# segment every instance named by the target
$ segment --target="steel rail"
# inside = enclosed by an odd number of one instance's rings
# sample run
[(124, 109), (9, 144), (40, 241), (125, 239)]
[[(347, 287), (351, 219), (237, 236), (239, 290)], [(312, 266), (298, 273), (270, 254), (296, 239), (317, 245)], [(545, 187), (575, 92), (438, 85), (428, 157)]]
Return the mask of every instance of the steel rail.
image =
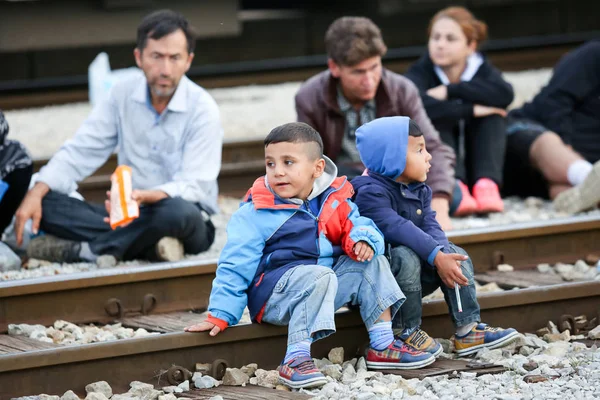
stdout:
[[(216, 260), (189, 260), (180, 262), (117, 268), (13, 281), (0, 282), (0, 332), (6, 332), (9, 323), (21, 323), (51, 325), (57, 318), (77, 323), (108, 322), (115, 319), (115, 315), (130, 315), (142, 313), (153, 313), (192, 309), (201, 310), (206, 308), (216, 269)], [(525, 268), (542, 260), (572, 262), (590, 253), (600, 254), (600, 217), (580, 216), (557, 220), (452, 232), (449, 236), (452, 241), (466, 250), (474, 263), (477, 273), (488, 271), (499, 261), (510, 262), (517, 268)]]
[[(167, 385), (163, 375), (171, 366), (176, 365), (192, 370), (196, 362), (210, 363), (220, 359), (226, 361), (228, 365), (238, 367), (256, 361), (261, 368), (273, 369), (281, 361), (287, 339), (287, 327), (249, 324), (231, 328), (214, 338), (204, 334), (194, 334), (179, 332), (162, 334), (158, 336), (19, 353), (0, 356), (0, 398), (40, 393), (61, 394), (70, 388), (82, 393), (85, 384), (103, 379), (110, 383), (115, 391), (125, 391), (130, 381), (139, 380), (161, 386)], [(488, 293), (478, 295), (483, 320), (491, 324), (513, 327), (522, 332), (530, 332), (563, 314), (596, 316), (600, 302), (600, 282), (572, 283), (500, 293)], [(344, 347), (347, 354), (355, 354), (367, 341), (366, 332), (357, 312), (338, 313), (336, 320), (337, 334), (313, 345), (313, 357), (325, 357), (330, 347)], [(453, 330), (444, 300), (425, 302), (423, 309), (423, 326), (433, 337), (447, 337)]]
[[(196, 82), (206, 88), (228, 87), (255, 84), (270, 84), (304, 80), (324, 69), (326, 65), (326, 56), (321, 54), (308, 56), (206, 65), (192, 68), (188, 75)], [(598, 31), (563, 35), (536, 36), (487, 41), (483, 49), (497, 68), (508, 71), (548, 67), (552, 67), (564, 53), (584, 42), (598, 36)], [(88, 100), (87, 75), (0, 82), (0, 108), (7, 110), (83, 101)], [(409, 47), (390, 49), (384, 59), (386, 68), (401, 73), (426, 50), (422, 45)]]

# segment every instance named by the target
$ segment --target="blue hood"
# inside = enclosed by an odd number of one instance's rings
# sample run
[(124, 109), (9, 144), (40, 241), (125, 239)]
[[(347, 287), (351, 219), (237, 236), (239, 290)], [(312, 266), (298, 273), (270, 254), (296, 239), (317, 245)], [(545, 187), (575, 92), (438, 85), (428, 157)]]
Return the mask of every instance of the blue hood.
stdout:
[(410, 118), (401, 116), (385, 117), (376, 119), (362, 126), (356, 130), (356, 143), (362, 162), (369, 170), (390, 178), (394, 180), (402, 174), (406, 165), (406, 159)]

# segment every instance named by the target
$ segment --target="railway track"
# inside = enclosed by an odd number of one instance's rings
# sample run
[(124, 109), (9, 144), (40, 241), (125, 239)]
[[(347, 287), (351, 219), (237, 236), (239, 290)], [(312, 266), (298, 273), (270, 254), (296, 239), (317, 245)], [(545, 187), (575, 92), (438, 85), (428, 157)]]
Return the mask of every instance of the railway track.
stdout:
[[(187, 73), (189, 77), (205, 88), (229, 87), (256, 84), (273, 84), (292, 81), (302, 81), (323, 70), (326, 64), (326, 55), (314, 55), (310, 56), (206, 65), (194, 67)], [(580, 44), (597, 36), (597, 31), (587, 33), (521, 37), (487, 41), (484, 46), (484, 50), (495, 66), (504, 71), (516, 71), (537, 68), (552, 67), (564, 53), (574, 48)], [(0, 108), (5, 110), (44, 106), (52, 104), (63, 104), (88, 100), (87, 76), (68, 76), (65, 77), (46, 78), (28, 81), (0, 82)], [(418, 59), (425, 50), (423, 46), (408, 47), (389, 49), (384, 61), (386, 68), (399, 73), (405, 72), (409, 65)]]
[[(76, 323), (120, 321), (126, 327), (143, 327), (163, 334), (149, 337), (75, 346), (58, 346), (0, 335), (0, 399), (43, 392), (60, 394), (69, 389), (82, 390), (87, 383), (105, 379), (117, 390), (126, 390), (129, 381), (138, 380), (165, 386), (174, 364), (192, 370), (196, 362), (212, 363), (219, 359), (234, 367), (257, 361), (262, 368), (274, 368), (279, 362), (285, 349), (286, 329), (272, 326), (240, 325), (215, 338), (203, 334), (184, 334), (181, 329), (192, 321), (202, 319), (201, 313), (206, 309), (212, 281), (216, 268), (216, 260), (190, 261), (133, 267), (0, 283), (0, 332), (6, 332), (9, 323), (22, 323), (50, 325), (58, 318)], [(452, 232), (451, 240), (469, 251), (476, 266), (476, 274), (487, 274), (501, 261), (513, 264), (518, 273), (541, 261), (570, 262), (600, 251), (600, 218), (579, 217), (566, 220), (480, 230)], [(484, 321), (494, 325), (510, 325), (523, 332), (531, 332), (564, 314), (597, 316), (600, 302), (600, 281), (568, 283), (478, 295)], [(331, 347), (343, 346), (348, 354), (353, 354), (368, 339), (357, 312), (339, 313), (337, 320), (338, 334), (314, 345), (314, 357), (323, 357)], [(424, 303), (423, 327), (435, 337), (446, 337), (452, 329), (446, 306), (440, 299)], [(218, 374), (218, 361), (213, 372)]]

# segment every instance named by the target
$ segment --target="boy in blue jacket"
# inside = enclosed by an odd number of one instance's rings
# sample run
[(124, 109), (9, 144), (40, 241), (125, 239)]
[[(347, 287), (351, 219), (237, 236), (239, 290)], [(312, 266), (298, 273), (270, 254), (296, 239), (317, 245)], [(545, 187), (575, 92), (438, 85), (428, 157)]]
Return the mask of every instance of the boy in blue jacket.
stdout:
[[(426, 151), (423, 135), (416, 123), (407, 117), (388, 117), (374, 120), (360, 127), (356, 132), (357, 147), (367, 172), (351, 181), (356, 191), (354, 200), (362, 215), (372, 219), (383, 234), (386, 242), (391, 245), (391, 270), (407, 299), (393, 319), (393, 330), (403, 342), (417, 349), (438, 356), (442, 351), (441, 345), (420, 328), (422, 313), (422, 297), (441, 287), (456, 330), (454, 344), (456, 352), (460, 355), (473, 354), (483, 347), (494, 348), (505, 346), (519, 335), (514, 329), (494, 328), (480, 322), (480, 309), (476, 297), (473, 266), (466, 253), (463, 249), (450, 243), (435, 218), (435, 212), (430, 208), (432, 191), (424, 182), (430, 167), (431, 155)], [(460, 286), (459, 291), (463, 309), (460, 313), (454, 288), (456, 284)]]
[(323, 146), (319, 133), (305, 123), (291, 123), (274, 128), (265, 140), (266, 175), (256, 180), (238, 211), (232, 216), (227, 229), (228, 240), (221, 254), (209, 301), (209, 316), (205, 321), (185, 329), (192, 332), (207, 331), (213, 336), (229, 326), (237, 324), (246, 305), (254, 322), (265, 322), (277, 325), (288, 325), (288, 346), (279, 374), (282, 382), (295, 389), (324, 385), (327, 381), (313, 363), (310, 352), (311, 343), (335, 332), (334, 311), (347, 303), (358, 306), (369, 333), (370, 345), (367, 356), (367, 366), (376, 369), (406, 369), (419, 368), (432, 363), (436, 359), (431, 354), (417, 351), (394, 338), (391, 321), (405, 299), (392, 274), (384, 253), (384, 238), (372, 221), (359, 215), (356, 207), (350, 200), (354, 191), (345, 177), (338, 178), (336, 165), (323, 155)]

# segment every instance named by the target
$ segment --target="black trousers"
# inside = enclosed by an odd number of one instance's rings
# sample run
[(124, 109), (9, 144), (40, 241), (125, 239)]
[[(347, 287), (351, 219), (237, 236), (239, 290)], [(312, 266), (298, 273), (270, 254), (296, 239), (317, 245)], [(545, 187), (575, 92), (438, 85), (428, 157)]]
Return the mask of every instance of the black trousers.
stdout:
[(456, 168), (455, 172), (456, 178), (471, 186), (481, 178), (489, 178), (500, 186), (503, 182), (503, 171), (506, 146), (506, 125), (505, 118), (496, 115), (480, 118), (474, 118), (464, 124), (464, 142), (461, 142), (461, 129), (459, 125), (445, 126), (436, 126), (440, 134), (442, 141), (453, 148), (457, 156)]
[(24, 168), (17, 169), (13, 171), (6, 176), (3, 179), (9, 186), (0, 203), (0, 236), (10, 223), (16, 211), (27, 192), (33, 171), (33, 164)]
[(90, 204), (57, 192), (50, 191), (43, 199), (41, 229), (45, 232), (61, 238), (82, 242), (89, 242), (90, 248), (95, 254), (110, 254), (121, 260), (141, 259), (156, 260), (155, 244), (165, 236), (174, 237), (182, 241), (186, 254), (196, 254), (207, 250), (213, 242), (215, 229), (211, 221), (203, 216), (200, 206), (179, 198), (166, 198), (152, 205), (140, 207), (140, 216), (128, 225), (113, 230), (102, 219), (108, 215), (102, 205)]

